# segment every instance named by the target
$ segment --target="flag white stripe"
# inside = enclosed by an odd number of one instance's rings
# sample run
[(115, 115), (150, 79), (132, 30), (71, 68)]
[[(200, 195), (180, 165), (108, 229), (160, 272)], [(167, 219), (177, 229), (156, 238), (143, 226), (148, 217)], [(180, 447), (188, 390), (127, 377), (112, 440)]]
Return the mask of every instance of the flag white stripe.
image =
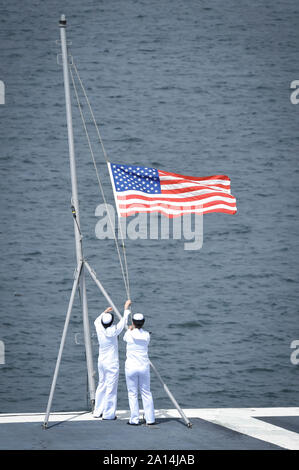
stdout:
[(200, 188), (200, 186), (209, 186), (209, 188), (213, 189), (214, 193), (216, 191), (227, 193), (230, 193), (230, 189), (222, 188), (205, 184), (200, 184), (192, 182), (188, 183), (184, 182), (185, 183), (165, 184), (161, 185), (161, 189), (164, 190), (171, 190), (185, 188), (197, 186)]
[[(227, 198), (220, 196), (212, 196), (203, 199), (199, 199), (192, 201), (169, 201), (169, 205), (174, 206), (192, 206), (200, 204), (205, 204), (214, 201), (221, 201), (226, 202), (231, 204), (236, 203), (236, 198)], [(141, 204), (148, 205), (146, 204), (153, 205), (159, 203), (167, 204), (168, 201), (158, 198), (152, 201), (141, 199), (135, 198), (137, 199), (130, 199), (122, 200), (118, 199), (119, 204)]]

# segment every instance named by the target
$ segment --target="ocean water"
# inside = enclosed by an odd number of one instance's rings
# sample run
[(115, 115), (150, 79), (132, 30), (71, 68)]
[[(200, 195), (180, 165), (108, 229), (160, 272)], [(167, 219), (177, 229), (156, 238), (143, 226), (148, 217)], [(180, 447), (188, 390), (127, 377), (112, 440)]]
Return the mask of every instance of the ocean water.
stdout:
[[(238, 206), (237, 215), (211, 214), (204, 216), (204, 234), (202, 250), (186, 252), (183, 240), (127, 240), (127, 251), (133, 308), (146, 314), (146, 328), (152, 332), (150, 356), (179, 403), (185, 407), (223, 407), (296, 406), (298, 401), (298, 367), (290, 362), (291, 342), (298, 339), (298, 258), (299, 254), (298, 181), (299, 108), (290, 103), (290, 82), (299, 78), (298, 43), (299, 4), (295, 0), (252, 2), (231, 0), (113, 1), (52, 1), (2, 2), (0, 79), (6, 84), (6, 105), (0, 106), (1, 124), (0, 180), (1, 228), (0, 296), (1, 308), (0, 338), (5, 344), (5, 364), (0, 366), (0, 412), (42, 412), (46, 406), (75, 269), (75, 251), (70, 203), (71, 191), (62, 69), (57, 63), (60, 13), (65, 13), (68, 20), (67, 36), (72, 42), (70, 49), (88, 92), (110, 161), (144, 165), (190, 175), (229, 174)], [(123, 305), (126, 296), (113, 240), (97, 240), (95, 209), (102, 201), (79, 115), (74, 102), (73, 113), (81, 218), (85, 255), (119, 308)], [(86, 408), (86, 370), (80, 305), (77, 297), (72, 317), (53, 404), (54, 410), (80, 410)], [(88, 278), (89, 311), (95, 366), (97, 357), (97, 347), (93, 321), (106, 306), (106, 301)], [(93, 132), (92, 136), (108, 202), (114, 202), (104, 159)], [(120, 357), (119, 408), (128, 408), (124, 373), (124, 345), (120, 338)], [(156, 408), (173, 406), (153, 375), (152, 388)]]

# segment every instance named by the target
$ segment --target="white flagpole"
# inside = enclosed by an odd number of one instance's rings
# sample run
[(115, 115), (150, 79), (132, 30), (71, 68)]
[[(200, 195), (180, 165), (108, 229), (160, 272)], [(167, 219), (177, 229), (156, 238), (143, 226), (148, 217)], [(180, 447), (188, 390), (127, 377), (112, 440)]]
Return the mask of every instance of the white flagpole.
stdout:
[[(66, 111), (69, 149), (70, 165), (72, 192), (72, 203), (75, 209), (74, 220), (74, 226), (76, 246), (76, 254), (78, 263), (83, 260), (82, 239), (80, 231), (79, 208), (77, 185), (73, 130), (70, 91), (68, 57), (66, 35), (66, 22), (65, 15), (62, 15), (60, 21), (60, 33), (62, 53), (63, 72), (65, 93)], [(80, 288), (82, 299), (84, 337), (86, 356), (88, 376), (89, 393), (92, 406), (94, 405), (95, 395), (95, 386), (93, 362), (91, 341), (89, 320), (88, 317), (88, 310), (84, 270), (84, 266), (83, 266), (80, 278)]]

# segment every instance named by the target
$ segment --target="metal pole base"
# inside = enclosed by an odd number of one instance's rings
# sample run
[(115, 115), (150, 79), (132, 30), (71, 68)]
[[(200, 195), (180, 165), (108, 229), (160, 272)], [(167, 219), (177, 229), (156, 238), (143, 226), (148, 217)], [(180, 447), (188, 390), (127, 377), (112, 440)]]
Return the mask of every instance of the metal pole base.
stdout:
[(57, 380), (59, 370), (62, 356), (63, 350), (65, 343), (67, 332), (73, 306), (75, 295), (78, 285), (83, 265), (82, 261), (78, 264), (73, 285), (70, 298), (64, 326), (60, 344), (59, 350), (52, 382), (45, 416), (44, 421), (44, 429), (47, 427), (48, 421), (50, 415), (52, 403), (53, 398)]

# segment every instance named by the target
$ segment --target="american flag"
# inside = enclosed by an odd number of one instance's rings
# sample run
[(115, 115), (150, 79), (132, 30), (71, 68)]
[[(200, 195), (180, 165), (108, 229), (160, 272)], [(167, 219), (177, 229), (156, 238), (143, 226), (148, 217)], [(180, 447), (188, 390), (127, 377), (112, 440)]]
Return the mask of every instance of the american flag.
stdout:
[(157, 212), (171, 218), (193, 213), (202, 214), (214, 212), (221, 212), (231, 214), (237, 213), (236, 200), (231, 194), (229, 177), (225, 175), (216, 175), (205, 177), (192, 177), (163, 171), (153, 168), (131, 165), (116, 164), (108, 162), (108, 166), (118, 213), (122, 218), (142, 212), (148, 213)]

